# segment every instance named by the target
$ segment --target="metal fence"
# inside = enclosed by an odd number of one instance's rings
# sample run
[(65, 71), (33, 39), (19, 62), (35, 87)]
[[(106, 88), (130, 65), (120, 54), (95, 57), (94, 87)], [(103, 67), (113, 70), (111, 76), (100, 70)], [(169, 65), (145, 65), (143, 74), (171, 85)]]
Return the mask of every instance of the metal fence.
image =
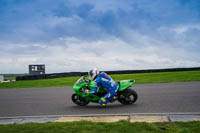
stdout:
[[(36, 75), (32, 75), (18, 76), (16, 77), (16, 81), (25, 80), (32, 80), (45, 79), (56, 78), (67, 77), (71, 77), (87, 75), (87, 72), (69, 72), (65, 73), (56, 73), (50, 74)], [(144, 73), (161, 72), (170, 72), (185, 71), (189, 71), (200, 70), (200, 67), (195, 67), (191, 68), (176, 68), (160, 69), (156, 69), (140, 70), (127, 70), (111, 71), (104, 71), (108, 74), (129, 74), (140, 73)]]

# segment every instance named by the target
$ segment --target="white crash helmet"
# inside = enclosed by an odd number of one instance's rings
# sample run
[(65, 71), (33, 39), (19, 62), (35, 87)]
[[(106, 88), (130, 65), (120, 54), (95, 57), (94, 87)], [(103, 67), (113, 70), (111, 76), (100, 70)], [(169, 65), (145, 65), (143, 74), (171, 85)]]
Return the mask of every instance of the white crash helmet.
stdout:
[(89, 81), (90, 79), (91, 81), (95, 79), (96, 79), (97, 75), (99, 74), (99, 70), (95, 67), (93, 68), (88, 72), (89, 77)]

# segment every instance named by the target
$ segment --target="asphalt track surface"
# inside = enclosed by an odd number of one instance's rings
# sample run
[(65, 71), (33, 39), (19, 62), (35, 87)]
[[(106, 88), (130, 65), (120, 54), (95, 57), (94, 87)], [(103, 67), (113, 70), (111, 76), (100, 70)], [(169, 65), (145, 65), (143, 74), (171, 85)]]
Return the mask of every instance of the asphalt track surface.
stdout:
[(132, 87), (137, 92), (139, 97), (136, 103), (132, 105), (121, 105), (118, 101), (110, 104), (106, 107), (102, 107), (98, 104), (92, 103), (84, 107), (78, 106), (74, 104), (71, 100), (71, 96), (73, 92), (72, 87), (67, 87), (45, 88), (32, 88), (10, 89), (0, 89), (0, 117), (26, 116), (51, 115), (77, 115), (100, 114), (110, 114), (133, 113), (181, 113), (200, 112), (200, 82), (185, 82), (181, 83), (165, 83), (157, 84), (159, 83), (149, 84), (137, 84)]

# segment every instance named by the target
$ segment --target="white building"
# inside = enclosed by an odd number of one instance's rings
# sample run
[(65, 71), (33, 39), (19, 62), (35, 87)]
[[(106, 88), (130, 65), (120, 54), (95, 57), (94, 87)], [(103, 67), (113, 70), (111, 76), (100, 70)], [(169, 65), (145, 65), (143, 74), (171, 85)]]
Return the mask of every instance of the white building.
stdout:
[(4, 75), (0, 75), (0, 82), (4, 81)]

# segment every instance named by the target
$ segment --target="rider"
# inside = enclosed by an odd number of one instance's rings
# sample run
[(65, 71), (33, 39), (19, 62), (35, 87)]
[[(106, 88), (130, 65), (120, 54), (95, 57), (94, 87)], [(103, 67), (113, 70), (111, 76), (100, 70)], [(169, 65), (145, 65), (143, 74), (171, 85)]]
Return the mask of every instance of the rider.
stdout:
[(88, 74), (89, 74), (89, 80), (93, 81), (94, 79), (95, 81), (95, 88), (91, 90), (86, 90), (86, 92), (87, 94), (92, 93), (96, 93), (98, 90), (100, 86), (105, 89), (106, 89), (107, 92), (108, 93), (99, 99), (99, 103), (103, 106), (105, 106), (109, 101), (109, 99), (116, 95), (116, 93), (119, 87), (118, 83), (114, 81), (111, 77), (104, 72), (101, 72), (101, 74), (97, 68), (92, 68), (94, 69), (90, 70)]

